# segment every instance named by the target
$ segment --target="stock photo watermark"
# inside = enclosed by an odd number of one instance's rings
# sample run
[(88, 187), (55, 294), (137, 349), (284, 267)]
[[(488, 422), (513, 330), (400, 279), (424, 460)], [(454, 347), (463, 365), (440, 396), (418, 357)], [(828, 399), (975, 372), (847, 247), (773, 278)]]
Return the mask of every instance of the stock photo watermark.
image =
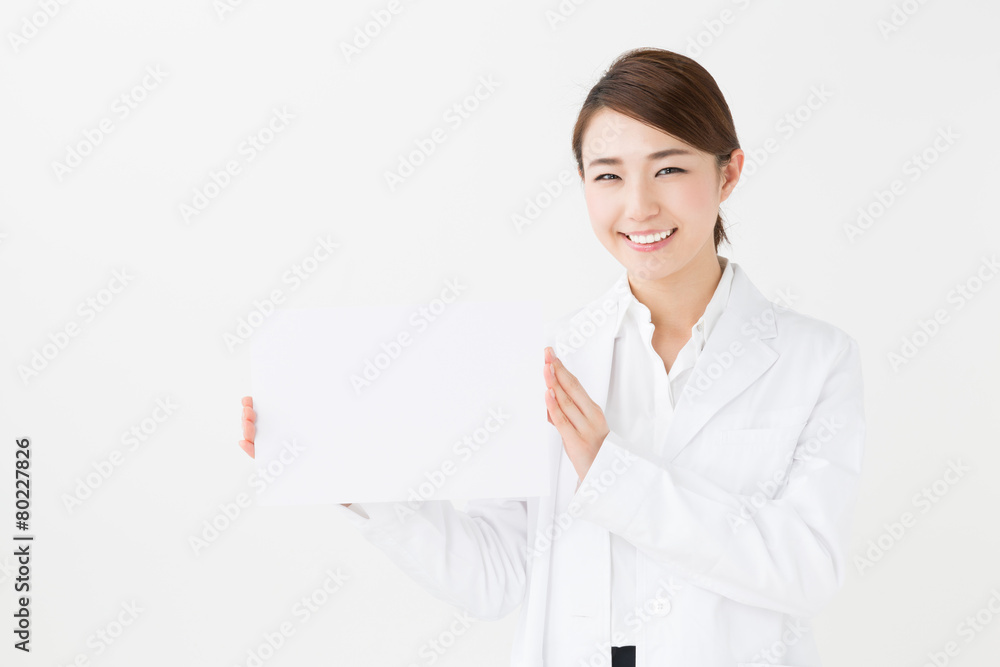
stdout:
[(446, 652), (458, 643), (458, 639), (465, 635), (475, 622), (480, 620), (463, 611), (455, 614), (453, 622), (434, 637), (428, 640), (418, 648), (417, 653), (423, 659), (421, 663), (408, 663), (407, 667), (418, 667), (422, 665), (433, 665), (444, 656)]
[(16, 569), (11, 575), (15, 574), (13, 590), (20, 595), (15, 598), (16, 610), (13, 615), (15, 628), (13, 632), (17, 640), (14, 644), (15, 649), (30, 653), (32, 607), (31, 602), (31, 566), (33, 553), (31, 549), (35, 535), (23, 533), (30, 530), (31, 514), (31, 438), (15, 439), (14, 460), (15, 497), (14, 506), (15, 528), (23, 532), (13, 536), (13, 555), (16, 559)]
[(262, 633), (258, 642), (245, 651), (246, 658), (241, 664), (247, 667), (259, 667), (275, 656), (280, 649), (295, 635), (296, 631), (327, 605), (335, 594), (339, 592), (351, 577), (341, 572), (340, 568), (328, 569), (324, 571), (325, 576), (324, 581), (293, 604), (290, 611), (291, 618), (280, 621), (272, 630)]
[(792, 110), (787, 112), (774, 124), (778, 137), (768, 137), (756, 148), (745, 149), (745, 163), (740, 179), (740, 183), (750, 180), (788, 141), (810, 121), (814, 118), (815, 114), (833, 97), (833, 93), (826, 88), (826, 84), (810, 86), (810, 91), (804, 102)]
[[(417, 169), (424, 164), (449, 137), (448, 130), (440, 127), (436, 127), (425, 136), (413, 140), (415, 148), (407, 153), (399, 153), (396, 170), (384, 172), (384, 178), (390, 192), (393, 192), (410, 177), (415, 174)], [(483, 102), (490, 98), (501, 84), (490, 75), (479, 76), (478, 84), (472, 93), (449, 106), (441, 117), (453, 133), (457, 130), (479, 109)]]
[(854, 564), (859, 573), (863, 575), (886, 556), (917, 524), (919, 517), (925, 514), (949, 494), (952, 488), (970, 472), (971, 468), (960, 460), (950, 460), (947, 468), (940, 477), (921, 489), (911, 497), (911, 505), (920, 512), (903, 511), (895, 520), (883, 524), (884, 531), (869, 541), (864, 553), (855, 555)]
[[(746, 349), (743, 342), (739, 340), (732, 340), (726, 350), (713, 353), (710, 363), (699, 359), (682, 391), (682, 395), (690, 399), (701, 396), (732, 368), (738, 359), (745, 353)], [(773, 328), (776, 321), (775, 312), (790, 308), (786, 301), (772, 301), (770, 307), (764, 309), (759, 315), (755, 315), (744, 321), (740, 329), (741, 335), (750, 341), (758, 339), (762, 333)], [(794, 299), (793, 294), (779, 291), (779, 299)]]
[(384, 7), (371, 10), (369, 14), (371, 18), (362, 25), (355, 26), (350, 42), (340, 41), (339, 48), (346, 63), (350, 64), (354, 58), (360, 56), (362, 52), (370, 46), (405, 8), (410, 0), (389, 0)]
[(727, 518), (730, 528), (734, 531), (749, 523), (755, 514), (775, 498), (788, 480), (790, 469), (794, 462), (806, 463), (813, 459), (823, 446), (832, 440), (845, 425), (830, 417), (824, 417), (820, 422), (815, 434), (799, 445), (785, 459), (782, 466), (774, 470), (770, 478), (757, 481), (758, 490), (751, 495), (739, 495), (740, 510), (738, 514), (728, 513)]
[(114, 302), (117, 297), (134, 279), (127, 268), (113, 270), (111, 279), (107, 282), (107, 286), (81, 301), (77, 306), (76, 313), (81, 319), (82, 323), (72, 318), (57, 331), (47, 334), (48, 342), (42, 344), (40, 348), (32, 348), (28, 362), (17, 365), (16, 369), (23, 384), (27, 386), (30, 380), (39, 376), (68, 346), (71, 340), (83, 331), (82, 326), (92, 322)]
[[(654, 593), (625, 614), (623, 621), (635, 637), (647, 623), (656, 619), (665, 617), (671, 612), (672, 606), (671, 600), (686, 584), (675, 581), (673, 577), (660, 577), (655, 584), (657, 587)], [(579, 664), (593, 667), (610, 666), (611, 646), (624, 646), (628, 638), (625, 634), (619, 631), (613, 631), (609, 641), (595, 643), (590, 657), (582, 660)]]
[(929, 318), (919, 318), (913, 332), (902, 337), (898, 348), (892, 350), (887, 353), (887, 360), (892, 370), (898, 374), (900, 368), (908, 364), (941, 333), (943, 327), (951, 322), (952, 313), (959, 311), (972, 301), (1000, 271), (1000, 264), (995, 255), (983, 258), (974, 273), (963, 281), (955, 284), (945, 297), (945, 301), (953, 306), (951, 314), (947, 307), (937, 308)]
[(261, 464), (256, 471), (249, 476), (248, 485), (255, 490), (254, 496), (242, 491), (231, 499), (218, 505), (218, 511), (203, 521), (199, 533), (188, 536), (188, 543), (194, 554), (199, 556), (214, 543), (240, 519), (253, 504), (255, 499), (267, 490), (306, 450), (294, 440), (282, 442), (282, 447), (277, 456), (265, 464)]
[(760, 662), (766, 664), (780, 664), (779, 661), (786, 655), (789, 648), (799, 643), (810, 630), (802, 621), (802, 618), (786, 618), (783, 624), (784, 628), (779, 639), (760, 651), (751, 658), (751, 662)]
[[(987, 592), (991, 595), (980, 608), (957, 624), (954, 633), (968, 645), (980, 634), (985, 631), (995, 618), (1000, 615), (1000, 591), (997, 586)], [(963, 647), (957, 639), (950, 639), (940, 649), (926, 652), (927, 659), (920, 667), (945, 667), (951, 663), (952, 659), (960, 655)]]
[[(731, 9), (725, 8), (719, 12), (718, 17), (702, 21), (703, 28), (694, 36), (688, 38), (685, 54), (692, 59), (698, 59), (717, 39), (721, 37), (727, 26), (732, 25), (739, 15)], [(750, 0), (731, 0), (738, 10), (745, 11), (751, 4)]]
[(110, 620), (104, 623), (88, 636), (85, 641), (86, 650), (81, 651), (76, 654), (71, 662), (67, 663), (67, 667), (91, 667), (91, 659), (100, 657), (113, 646), (134, 623), (145, 610), (134, 600), (120, 603), (120, 611), (114, 612)]
[[(907, 191), (907, 183), (901, 178), (895, 178), (886, 187), (873, 191), (873, 198), (868, 204), (857, 208), (855, 218), (852, 222), (844, 224), (843, 228), (846, 237), (852, 244), (874, 226)], [(930, 144), (919, 152), (913, 154), (903, 162), (900, 171), (912, 183), (918, 181), (943, 154), (949, 150), (960, 136), (949, 127), (937, 129), (937, 134)]]
[(285, 105), (280, 108), (272, 108), (272, 114), (264, 124), (243, 139), (239, 144), (234, 155), (224, 162), (222, 168), (209, 170), (207, 177), (203, 179), (202, 185), (194, 187), (191, 199), (180, 203), (178, 209), (182, 219), (186, 225), (190, 225), (195, 217), (205, 212), (213, 202), (219, 198), (257, 157), (271, 146), (274, 141), (287, 129), (296, 117)]
[[(581, 184), (581, 175), (577, 169), (563, 169), (558, 172), (554, 178), (544, 180), (535, 189), (535, 194), (525, 198), (522, 209), (511, 214), (511, 222), (519, 235), (523, 233), (525, 227), (535, 224), (546, 210), (574, 183)], [(585, 145), (581, 146), (581, 155), (601, 154), (606, 150), (607, 142), (621, 135), (625, 125), (620, 118), (616, 117), (602, 124), (600, 134), (589, 135)]]
[[(415, 487), (409, 487), (405, 503), (395, 502), (395, 509), (397, 517), (401, 523), (415, 514), (423, 502), (433, 498), (449, 479), (461, 469), (461, 464), (450, 458), (444, 461), (434, 470), (424, 472), (424, 479)], [(461, 439), (453, 443), (451, 450), (461, 463), (467, 463), (482, 449), (489, 444), (492, 438), (511, 417), (500, 408), (490, 408), (488, 417), (484, 420), (483, 425), (474, 429), (472, 433), (463, 435)]]
[(247, 4), (247, 0), (213, 0), (212, 7), (216, 14), (220, 22), (224, 21), (228, 16), (239, 8)]
[(282, 285), (288, 285), (287, 292), (281, 287), (272, 288), (266, 296), (253, 300), (251, 307), (245, 316), (239, 318), (234, 331), (226, 331), (223, 335), (223, 340), (229, 352), (233, 352), (250, 338), (274, 313), (280, 305), (285, 303), (287, 295), (296, 291), (310, 279), (333, 255), (333, 251), (340, 248), (340, 244), (331, 241), (329, 234), (325, 237), (316, 237), (316, 244), (306, 256), (295, 262), (282, 273), (281, 279)]
[(146, 66), (144, 77), (139, 82), (117, 96), (110, 106), (110, 114), (104, 117), (93, 126), (85, 128), (82, 132), (83, 138), (66, 146), (63, 161), (52, 161), (52, 171), (61, 184), (66, 177), (83, 164), (84, 160), (95, 152), (97, 148), (115, 131), (119, 124), (127, 119), (162, 83), (168, 75), (159, 65)]
[[(105, 457), (91, 464), (93, 470), (82, 477), (76, 477), (75, 485), (71, 493), (63, 493), (60, 498), (68, 513), (71, 514), (93, 495), (101, 486), (105, 484), (125, 461), (126, 455), (122, 450), (114, 449)], [(134, 452), (151, 437), (155, 434), (161, 425), (168, 420), (180, 406), (172, 402), (170, 397), (156, 399), (156, 406), (148, 417), (135, 424), (121, 434), (120, 441), (125, 447), (125, 452)]]
[(536, 222), (544, 211), (549, 208), (576, 179), (576, 174), (568, 169), (564, 169), (559, 172), (554, 179), (541, 181), (540, 192), (525, 198), (525, 206), (519, 211), (511, 214), (511, 221), (518, 234), (522, 234), (524, 228)]
[(588, 0), (559, 0), (558, 4), (548, 9), (544, 12), (544, 17), (551, 31), (555, 31), (575, 14), (578, 7), (584, 4)]
[(556, 540), (567, 531), (583, 512), (585, 503), (589, 505), (598, 501), (638, 459), (636, 455), (624, 448), (617, 448), (614, 459), (609, 465), (610, 469), (602, 471), (600, 475), (592, 477), (588, 474), (587, 478), (581, 481), (573, 498), (565, 510), (559, 513), (545, 531), (539, 529), (536, 533), (532, 545), (525, 548), (525, 556), (527, 560), (533, 559), (548, 551)]
[(71, 0), (38, 0), (38, 9), (22, 18), (17, 32), (8, 31), (8, 39), (14, 53), (18, 54), (23, 47), (31, 40), (35, 38), (56, 16), (60, 15), (64, 7), (69, 4)]
[(363, 369), (350, 375), (349, 380), (357, 396), (365, 389), (369, 387), (382, 376), (403, 353), (405, 349), (415, 342), (415, 335), (422, 333), (447, 311), (448, 304), (454, 303), (467, 286), (461, 285), (457, 279), (445, 281), (445, 285), (437, 298), (431, 300), (428, 304), (420, 306), (409, 318), (409, 323), (414, 329), (413, 335), (408, 331), (401, 331), (392, 339), (379, 343), (380, 351), (370, 358), (365, 358), (362, 363)]
[(902, 2), (894, 3), (889, 13), (888, 17), (877, 19), (876, 26), (884, 40), (888, 40), (891, 35), (899, 31), (902, 27), (906, 25), (909, 21), (928, 0), (903, 0)]
[(606, 298), (594, 308), (588, 308), (583, 312), (577, 315), (571, 323), (571, 328), (558, 338), (553, 346), (558, 357), (568, 356), (584, 347), (586, 343), (604, 327), (612, 324), (611, 317), (617, 310), (617, 297), (624, 294), (630, 289), (626, 279), (616, 283), (612, 292), (613, 296)]

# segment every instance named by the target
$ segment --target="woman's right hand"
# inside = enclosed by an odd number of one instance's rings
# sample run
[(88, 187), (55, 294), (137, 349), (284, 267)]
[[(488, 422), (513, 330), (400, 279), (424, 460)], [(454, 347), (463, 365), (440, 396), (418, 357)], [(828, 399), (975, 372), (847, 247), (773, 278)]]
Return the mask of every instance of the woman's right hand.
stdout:
[[(256, 414), (253, 408), (252, 397), (247, 396), (242, 398), (242, 404), (243, 408), (242, 417), (242, 430), (244, 439), (239, 442), (239, 446), (253, 459), (255, 456), (255, 450), (254, 441), (256, 432), (255, 428)], [(350, 507), (351, 503), (341, 504), (345, 507)]]

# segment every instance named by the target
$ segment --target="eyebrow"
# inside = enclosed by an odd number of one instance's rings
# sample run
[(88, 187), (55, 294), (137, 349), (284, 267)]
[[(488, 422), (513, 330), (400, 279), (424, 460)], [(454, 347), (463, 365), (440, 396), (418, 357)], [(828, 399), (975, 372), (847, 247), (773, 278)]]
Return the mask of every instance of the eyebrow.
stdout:
[[(676, 155), (693, 155), (692, 151), (680, 148), (672, 148), (655, 152), (648, 155), (646, 160), (655, 160)], [(622, 164), (622, 159), (615, 157), (606, 157), (602, 158), (597, 158), (593, 160), (588, 164), (588, 168), (601, 164), (617, 166)]]

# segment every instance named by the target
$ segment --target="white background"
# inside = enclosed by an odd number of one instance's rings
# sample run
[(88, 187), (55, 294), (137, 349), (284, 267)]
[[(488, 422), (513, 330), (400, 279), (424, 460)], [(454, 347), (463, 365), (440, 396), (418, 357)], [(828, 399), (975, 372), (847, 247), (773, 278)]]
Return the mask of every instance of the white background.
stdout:
[[(863, 354), (868, 418), (867, 452), (851, 555), (862, 558), (879, 538), (889, 548), (871, 567), (853, 567), (843, 590), (814, 624), (826, 666), (920, 665), (954, 639), (962, 650), (949, 664), (978, 666), (1000, 653), (1000, 617), (967, 642), (958, 627), (1000, 591), (998, 400), (1000, 280), (988, 281), (960, 310), (947, 296), (1000, 250), (994, 198), (998, 169), (997, 7), (992, 2), (793, 2), (563, 2), (564, 20), (552, 23), (558, 2), (409, 2), (349, 61), (341, 51), (386, 3), (246, 2), (221, 16), (211, 0), (69, 2), (47, 19), (38, 2), (7, 0), (0, 16), (0, 324), (1, 541), (13, 545), (13, 440), (32, 438), (33, 636), (31, 656), (12, 650), (13, 546), (0, 548), (0, 663), (66, 666), (82, 654), (95, 665), (239, 665), (285, 620), (297, 630), (265, 665), (427, 664), (419, 648), (447, 631), (458, 611), (424, 593), (330, 508), (246, 507), (228, 529), (197, 554), (189, 540), (249, 486), (253, 463), (240, 449), (240, 397), (249, 392), (249, 344), (228, 346), (225, 339), (276, 288), (293, 307), (430, 300), (455, 276), (470, 284), (469, 299), (542, 297), (552, 318), (603, 292), (621, 269), (591, 232), (579, 182), (572, 182), (524, 229), (511, 221), (564, 170), (575, 171), (569, 137), (583, 97), (616, 55), (635, 46), (655, 46), (693, 55), (715, 76), (732, 110), (743, 149), (760, 151), (770, 137), (779, 145), (722, 207), (732, 244), (719, 252), (742, 265), (764, 294), (841, 327), (858, 340)], [(497, 623), (474, 623), (435, 664), (507, 665), (517, 613)], [(268, 124), (276, 107), (295, 117), (188, 225), (179, 211), (231, 159), (245, 160), (239, 145)], [(384, 177), (437, 126), (448, 136), (403, 184), (391, 191)], [(307, 622), (292, 614), (293, 604), (322, 585), (328, 567), (350, 577)], [(114, 130), (62, 180), (52, 168), (106, 117)], [(897, 178), (906, 189), (853, 243), (844, 231)], [(99, 657), (91, 637), (132, 600), (144, 610)], [(282, 276), (312, 253), (321, 235), (341, 248), (295, 289)], [(895, 369), (888, 359), (940, 308), (950, 316), (905, 364)], [(445, 110), (474, 92), (482, 76), (498, 86), (458, 128), (444, 123)], [(64, 499), (117, 449), (122, 463), (71, 511)], [(924, 513), (912, 498), (944, 476), (952, 460), (970, 469)], [(37, 374), (24, 379), (18, 371), (73, 321), (80, 328)], [(914, 181), (906, 166), (949, 127), (957, 139)], [(147, 66), (166, 74), (125, 119), (114, 99), (142, 84)], [(178, 407), (131, 451), (121, 435), (152, 417), (158, 399)], [(886, 531), (908, 511), (917, 519), (897, 540)], [(79, 304), (113, 296), (90, 321)], [(132, 277), (117, 293), (105, 292), (116, 270)], [(791, 137), (779, 130), (788, 113), (803, 119)], [(809, 109), (811, 91), (825, 88), (830, 98)], [(879, 31), (896, 11), (898, 31)], [(33, 34), (16, 46), (9, 35)]]

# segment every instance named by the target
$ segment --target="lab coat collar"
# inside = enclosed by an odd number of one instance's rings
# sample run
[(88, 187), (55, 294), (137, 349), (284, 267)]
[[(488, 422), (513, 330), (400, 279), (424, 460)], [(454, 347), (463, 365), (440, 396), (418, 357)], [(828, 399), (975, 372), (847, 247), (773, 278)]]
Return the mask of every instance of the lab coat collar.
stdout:
[[(733, 274), (729, 259), (721, 255), (717, 257), (722, 271), (722, 275), (710, 301), (701, 316), (690, 331), (698, 346), (699, 350), (703, 349), (704, 345), (729, 301)], [(625, 317), (632, 317), (636, 323), (646, 323), (650, 321), (650, 310), (634, 296), (628, 281), (627, 269), (620, 276), (612, 289), (612, 293), (618, 293), (618, 312), (614, 338), (618, 339), (622, 334), (622, 327)]]

